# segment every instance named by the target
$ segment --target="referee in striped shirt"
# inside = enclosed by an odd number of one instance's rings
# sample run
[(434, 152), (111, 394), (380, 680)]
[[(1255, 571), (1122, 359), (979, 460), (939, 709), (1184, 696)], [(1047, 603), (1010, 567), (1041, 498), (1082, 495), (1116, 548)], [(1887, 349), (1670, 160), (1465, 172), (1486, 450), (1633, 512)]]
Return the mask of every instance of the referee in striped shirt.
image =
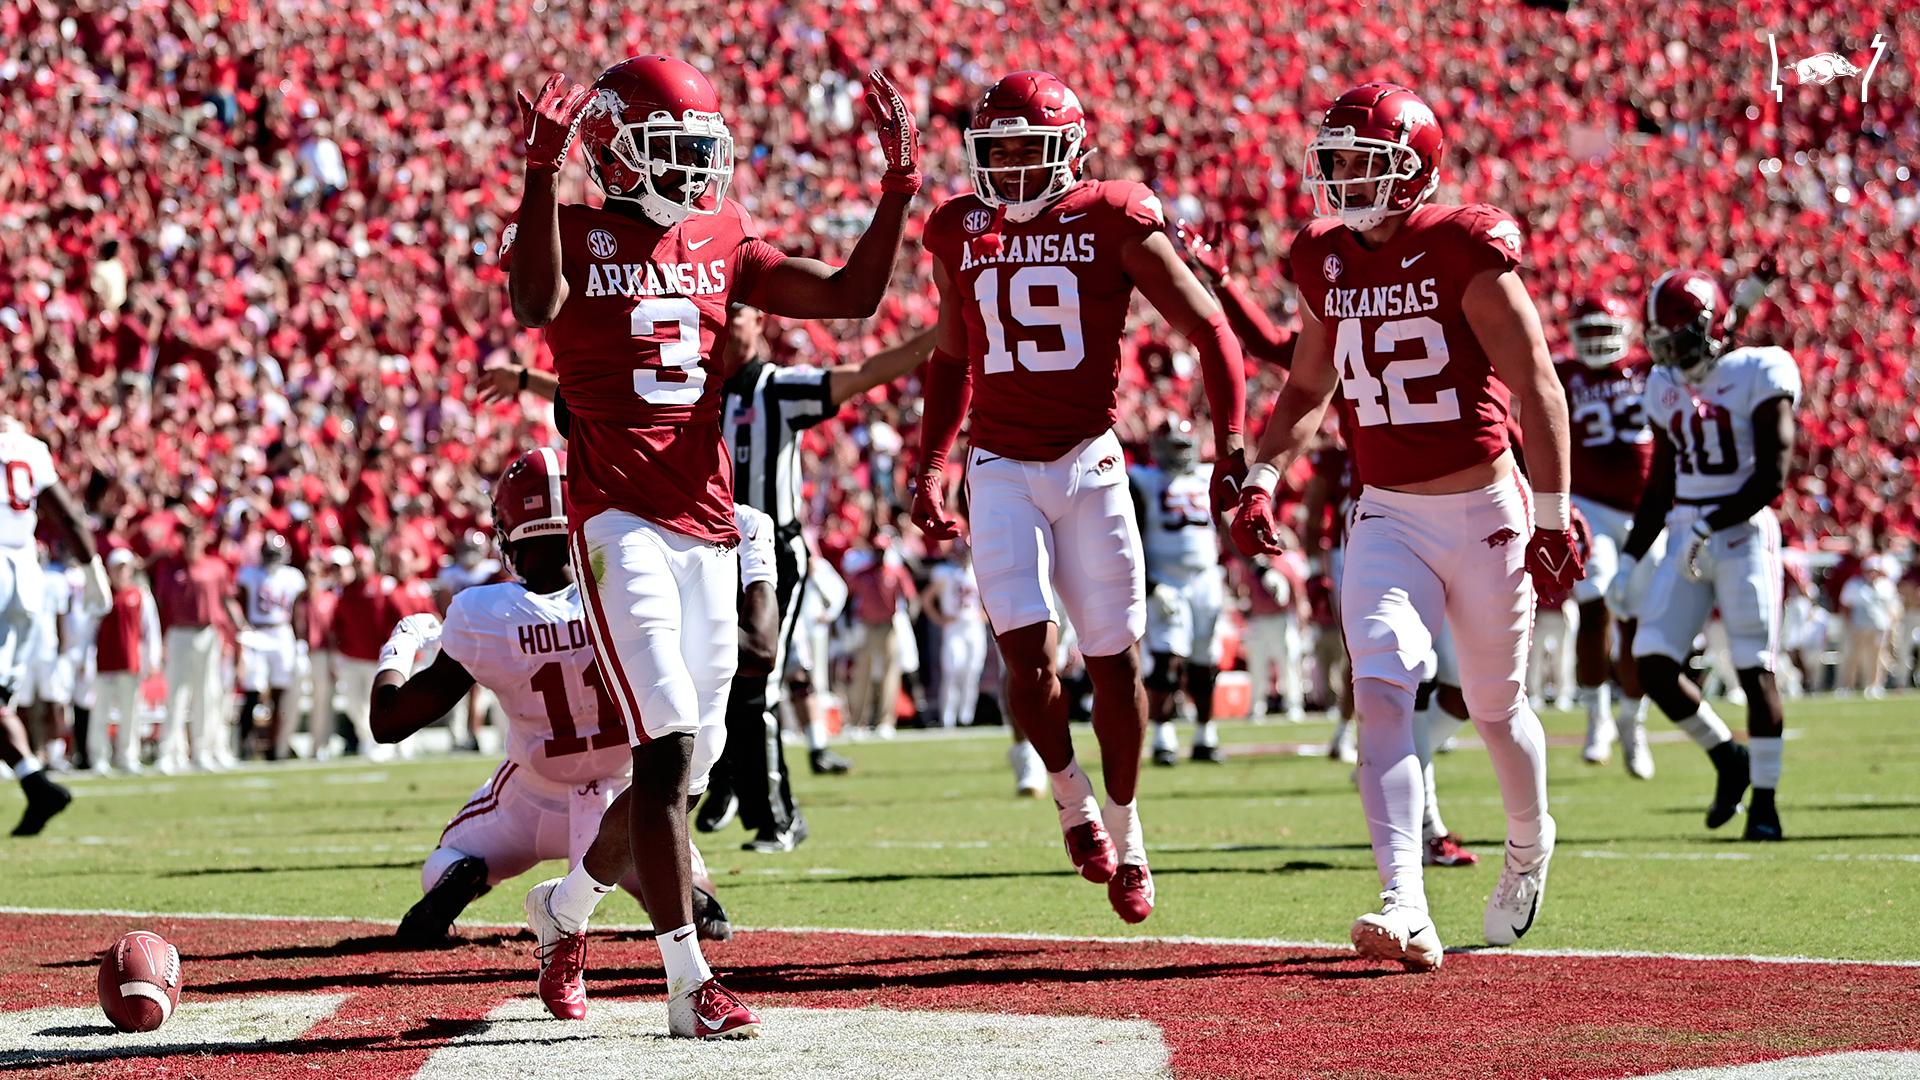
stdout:
[[(723, 387), (722, 428), (734, 468), (734, 500), (767, 513), (775, 521), (777, 592), (781, 621), (780, 650), (771, 676), (735, 678), (728, 700), (728, 745), (711, 775), (709, 792), (695, 823), (703, 831), (716, 831), (730, 820), (736, 807), (742, 824), (756, 833), (744, 848), (764, 852), (788, 851), (807, 837), (807, 827), (791, 795), (780, 735), (778, 693), (810, 561), (800, 518), (801, 487), (799, 433), (836, 415), (847, 400), (909, 374), (930, 357), (933, 339), (931, 329), (867, 359), (864, 363), (826, 368), (775, 365), (766, 360), (762, 313), (746, 305), (733, 305), (722, 367), (733, 372)], [(811, 762), (815, 772), (843, 772), (850, 764), (826, 748), (819, 732), (810, 731)]]

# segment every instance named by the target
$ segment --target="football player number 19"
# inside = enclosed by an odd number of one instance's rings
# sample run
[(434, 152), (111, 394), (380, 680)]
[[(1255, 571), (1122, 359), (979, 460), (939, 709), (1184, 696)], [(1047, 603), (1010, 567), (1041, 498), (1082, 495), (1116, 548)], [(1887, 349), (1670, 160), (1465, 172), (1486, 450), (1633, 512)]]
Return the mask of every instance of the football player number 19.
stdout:
[(699, 310), (692, 299), (684, 297), (651, 297), (641, 299), (632, 310), (630, 332), (635, 338), (651, 338), (677, 323), (679, 336), (658, 343), (660, 367), (635, 367), (633, 375), (635, 393), (645, 402), (654, 405), (694, 405), (700, 400), (707, 374), (700, 366), (701, 327)]
[[(1000, 310), (1000, 267), (987, 268), (974, 279), (974, 296), (980, 311), (988, 345), (984, 361), (985, 374), (1012, 372), (1016, 364), (1034, 372), (1057, 372), (1075, 369), (1085, 357), (1077, 279), (1072, 271), (1062, 266), (1025, 266), (1009, 276), (1007, 315), (1016, 325), (1027, 328), (1058, 327), (1062, 346), (1057, 349), (1044, 349), (1034, 340), (1020, 340), (1010, 349)], [(1050, 288), (1055, 293), (1053, 303), (1037, 302), (1034, 290)]]
[[(1364, 428), (1383, 424), (1406, 425), (1452, 421), (1461, 418), (1456, 389), (1450, 388), (1438, 391), (1431, 402), (1413, 402), (1407, 393), (1406, 382), (1439, 374), (1451, 360), (1442, 325), (1428, 316), (1382, 322), (1374, 332), (1373, 350), (1376, 355), (1393, 354), (1402, 342), (1416, 340), (1424, 344), (1425, 356), (1396, 359), (1384, 367), (1378, 379), (1369, 372), (1362, 344), (1363, 327), (1360, 319), (1340, 319), (1336, 330), (1333, 357), (1344, 395), (1353, 403), (1357, 423)], [(1384, 384), (1386, 404), (1380, 403)]]

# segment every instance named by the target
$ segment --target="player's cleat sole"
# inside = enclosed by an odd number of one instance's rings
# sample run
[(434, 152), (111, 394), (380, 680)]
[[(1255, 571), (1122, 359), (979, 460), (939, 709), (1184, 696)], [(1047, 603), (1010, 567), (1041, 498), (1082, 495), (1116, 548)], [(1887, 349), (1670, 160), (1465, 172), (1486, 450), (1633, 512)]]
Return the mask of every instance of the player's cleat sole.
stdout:
[(699, 831), (709, 833), (718, 831), (732, 822), (737, 815), (739, 803), (736, 796), (730, 792), (722, 794), (717, 792), (709, 794), (702, 804), (694, 819), (695, 828)]
[(535, 954), (541, 965), (537, 985), (539, 998), (552, 1015), (559, 1019), (582, 1020), (587, 1013), (583, 979), (585, 948), (585, 933), (568, 934), (561, 929), (551, 912), (550, 896), (562, 879), (556, 878), (538, 884), (528, 891), (524, 901), (529, 927), (538, 939)]
[(1154, 749), (1152, 756), (1153, 763), (1157, 766), (1166, 767), (1178, 765), (1179, 757), (1177, 749), (1167, 748)]
[(669, 1035), (680, 1038), (729, 1039), (755, 1038), (760, 1035), (761, 1020), (732, 993), (721, 985), (716, 976), (684, 993), (670, 996), (668, 1004)]
[(1118, 868), (1117, 852), (1104, 825), (1097, 821), (1089, 821), (1064, 830), (1064, 838), (1066, 847), (1073, 864), (1084, 879), (1097, 884), (1105, 884), (1112, 880)]
[(1130, 924), (1137, 924), (1146, 920), (1153, 910), (1155, 892), (1151, 872), (1147, 866), (1138, 864), (1122, 864), (1107, 882), (1110, 905), (1123, 921)]
[(1414, 971), (1430, 971), (1442, 966), (1444, 951), (1432, 919), (1425, 910), (1399, 906), (1390, 892), (1382, 894), (1384, 905), (1383, 912), (1361, 915), (1351, 927), (1350, 938), (1357, 953), (1364, 958), (1395, 961)]
[(733, 935), (728, 914), (714, 894), (696, 884), (692, 888), (692, 908), (698, 939), (727, 942)]
[(27, 799), (26, 810), (12, 832), (13, 836), (34, 836), (41, 832), (50, 819), (66, 809), (73, 800), (72, 794), (65, 788), (54, 782), (41, 770), (20, 779), (21, 788)]
[(482, 858), (470, 856), (456, 862), (445, 871), (432, 889), (405, 914), (396, 932), (396, 937), (402, 944), (415, 948), (430, 948), (458, 943), (459, 939), (452, 932), (453, 922), (467, 906), (490, 890), (487, 865)]
[(1423, 855), (1423, 865), (1456, 867), (1479, 865), (1479, 856), (1466, 848), (1458, 834), (1451, 833), (1431, 838), (1427, 841)]
[(824, 748), (810, 752), (810, 767), (815, 775), (842, 774), (850, 772), (854, 764), (851, 760), (828, 749)]
[(1557, 831), (1555, 821), (1548, 815), (1542, 822), (1542, 833), (1539, 843), (1527, 849), (1516, 849), (1510, 842), (1507, 846), (1501, 876), (1489, 899), (1483, 922), (1486, 939), (1491, 945), (1512, 945), (1532, 928), (1542, 907)]
[(1706, 824), (1709, 829), (1717, 829), (1733, 818), (1740, 810), (1740, 800), (1749, 784), (1750, 774), (1750, 754), (1747, 746), (1728, 740), (1709, 753), (1718, 773), (1714, 799), (1707, 812)]
[(1191, 750), (1190, 759), (1195, 762), (1216, 763), (1224, 763), (1227, 759), (1225, 752), (1218, 746), (1208, 746), (1194, 745)]

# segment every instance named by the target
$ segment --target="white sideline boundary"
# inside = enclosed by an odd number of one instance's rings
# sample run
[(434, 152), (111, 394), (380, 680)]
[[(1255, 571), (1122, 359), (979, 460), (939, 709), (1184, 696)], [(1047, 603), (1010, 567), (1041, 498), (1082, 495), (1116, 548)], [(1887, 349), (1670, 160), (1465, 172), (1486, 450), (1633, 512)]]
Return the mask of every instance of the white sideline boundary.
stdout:
[[(830, 934), (847, 936), (1113, 944), (1160, 944), (1279, 949), (1353, 950), (1349, 943), (1269, 938), (1240, 938), (1181, 935), (1103, 936), (1008, 932), (983, 933), (960, 931), (795, 926), (781, 927), (734, 927), (736, 933)], [(1703, 954), (1629, 950), (1513, 949), (1482, 946), (1455, 946), (1446, 950), (1453, 954), (1489, 953), (1494, 955), (1539, 958), (1618, 959), (1653, 959), (1686, 961), (1920, 968), (1920, 960), (1877, 960), (1746, 954)], [(304, 916), (211, 912), (169, 912), (114, 909), (79, 909), (0, 906), (0, 914), (95, 917), (196, 919), (214, 921), (351, 923), (397, 927), (398, 920), (384, 917)], [(591, 929), (608, 932), (651, 931), (651, 924), (594, 924)], [(488, 923), (459, 921), (458, 925), (476, 929), (524, 929), (524, 923)]]

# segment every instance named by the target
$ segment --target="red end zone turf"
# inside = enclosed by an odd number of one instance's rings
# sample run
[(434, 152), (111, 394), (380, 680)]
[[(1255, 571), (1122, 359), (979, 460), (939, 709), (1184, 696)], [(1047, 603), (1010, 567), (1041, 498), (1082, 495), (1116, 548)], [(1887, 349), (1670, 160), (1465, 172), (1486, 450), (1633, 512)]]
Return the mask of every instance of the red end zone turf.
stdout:
[[(1454, 954), (1439, 973), (1413, 976), (1336, 951), (1208, 945), (751, 932), (709, 949), (709, 959), (753, 1005), (1023, 1013), (1149, 1020), (1161, 1026), (1178, 1077), (1600, 1078), (1851, 1049), (1920, 1049), (1920, 968), (1845, 964)], [(94, 1008), (93, 976), (102, 950), (135, 924), (161, 933), (183, 953), (182, 1017), (197, 1004), (281, 994), (347, 994), (337, 1010), (302, 1035), (237, 1051), (176, 1048), (145, 1058), (53, 1064), (34, 1073), (51, 1077), (148, 1077), (159, 1073), (218, 1079), (326, 1073), (332, 1080), (406, 1077), (505, 1000), (533, 995), (532, 938), (479, 934), (465, 947), (424, 953), (391, 948), (391, 928), (370, 924), (0, 914), (0, 1011), (60, 1005)], [(655, 947), (639, 935), (597, 933), (589, 948), (589, 999), (659, 998), (664, 990)], [(40, 1065), (15, 1058), (1, 1072)]]

